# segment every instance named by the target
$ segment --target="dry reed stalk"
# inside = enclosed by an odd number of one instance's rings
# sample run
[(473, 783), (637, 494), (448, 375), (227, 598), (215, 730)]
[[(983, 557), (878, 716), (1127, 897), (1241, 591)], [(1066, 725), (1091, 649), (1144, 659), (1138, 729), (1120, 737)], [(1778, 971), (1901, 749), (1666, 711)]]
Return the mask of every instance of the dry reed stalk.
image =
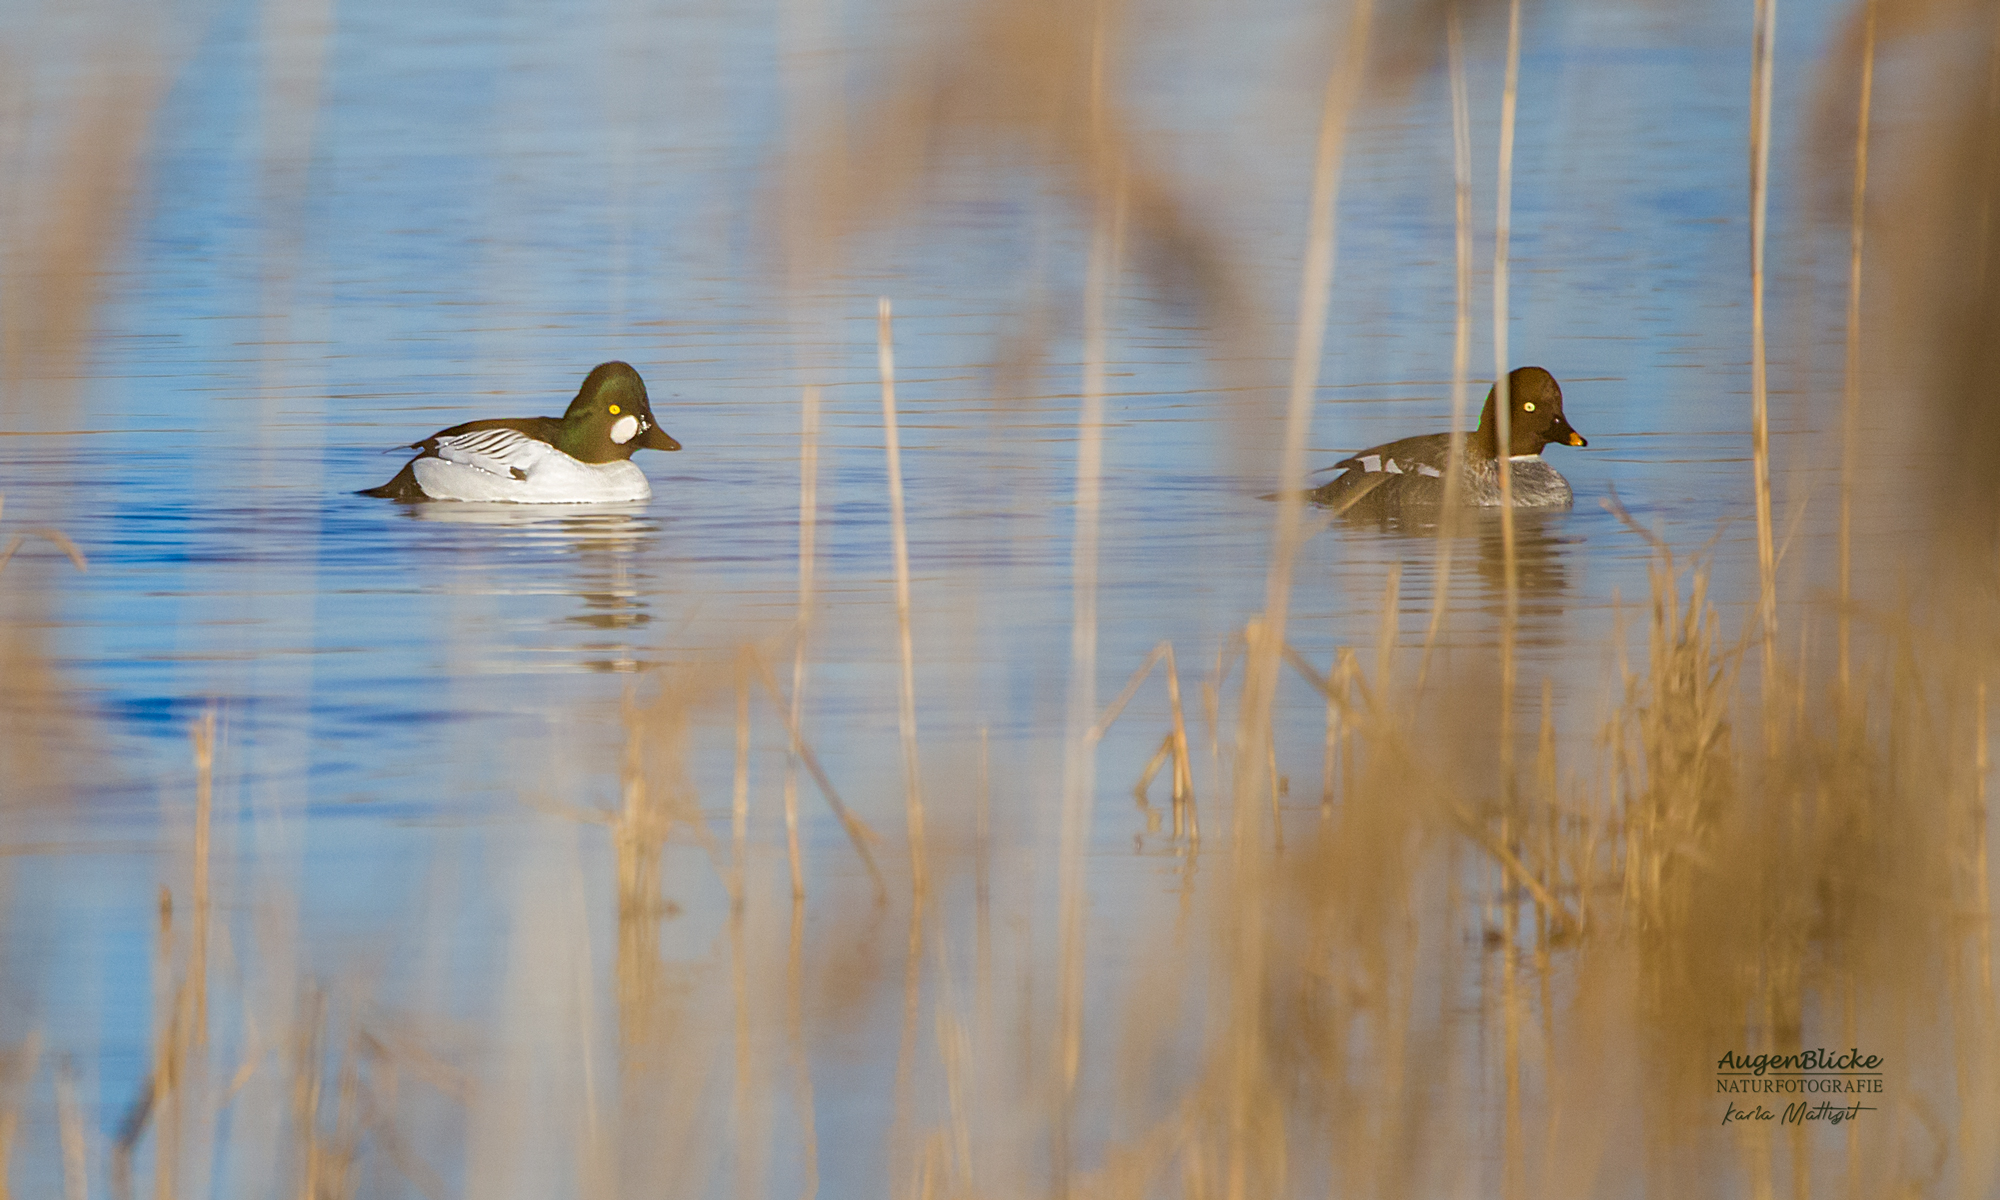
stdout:
[[(1508, 1200), (1514, 1200), (1523, 1195), (1525, 1182), (1525, 1154), (1521, 1091), (1521, 1002), (1517, 977), (1517, 934), (1518, 914), (1514, 903), (1507, 895), (1503, 875), (1499, 907), (1502, 935), (1499, 953), (1501, 957), (1502, 1018), (1504, 1096), (1502, 1144), (1503, 1166), (1502, 1195)], [(1509, 835), (1508, 814), (1503, 811), (1497, 845), (1507, 847)]]
[(878, 352), (890, 502), (900, 660), (899, 727), (903, 761), (912, 894), (905, 955), (904, 1008), (895, 1091), (895, 1117), (890, 1142), (897, 1158), (902, 1158), (908, 1145), (917, 1015), (921, 987), (924, 911), (928, 903), (927, 844), (917, 740), (908, 552), (895, 394), (892, 313), (888, 298), (878, 300)]
[[(820, 388), (810, 385), (802, 389), (798, 593), (793, 670), (792, 675), (790, 724), (796, 728), (802, 725), (802, 700), (806, 682), (808, 637), (815, 598), (818, 457), (819, 453)], [(803, 897), (804, 885), (798, 828), (796, 756), (788, 754), (784, 785), (784, 806), (788, 859), (794, 897)]]
[[(88, 1157), (83, 1107), (79, 1097), (75, 1062), (66, 1056), (58, 1064), (55, 1076), (55, 1085), (59, 1138), (61, 1150), (63, 1190), (64, 1200), (89, 1200)], [(4, 1181), (4, 1172), (0, 1172), (0, 1181)]]
[(913, 896), (909, 911), (904, 959), (903, 1003), (894, 1091), (893, 1117), (889, 1139), (891, 1164), (916, 1157), (916, 1145), (912, 1131), (914, 1121), (913, 1096), (918, 1012), (921, 995), (925, 904), (922, 895)]
[(1192, 774), (1176, 660), (1170, 641), (1163, 641), (1153, 648), (1128, 680), (1125, 686), (1092, 725), (1087, 736), (1093, 746), (1100, 742), (1135, 695), (1155, 666), (1164, 663), (1172, 724), (1160, 747), (1143, 771), (1134, 791), (1142, 810), (1147, 808), (1146, 794), (1152, 780), (1163, 765), (1172, 763), (1172, 836), (1177, 840), (1183, 837), (1191, 821), (1190, 810), (1193, 803)]
[[(54, 140), (53, 162), (35, 163), (26, 151), (1, 165), (15, 179), (32, 180), (33, 191), (9, 223), (8, 268), (0, 282), (0, 398), (16, 417), (27, 412), (29, 379), (76, 382), (103, 282), (111, 275), (141, 171), (153, 114), (172, 72), (129, 30), (99, 50), (119, 67), (84, 66), (91, 81), (79, 89)], [(39, 391), (67, 402), (76, 389), (67, 386)]]
[(1849, 243), (1849, 270), (1841, 440), (1838, 542), (1838, 586), (1837, 631), (1838, 679), (1844, 707), (1850, 703), (1851, 675), (1850, 659), (1852, 558), (1851, 553), (1851, 504), (1859, 450), (1857, 433), (1860, 404), (1862, 271), (1876, 31), (1877, 0), (1864, 0), (1864, 27), (1857, 116)]
[(804, 1016), (805, 973), (803, 935), (805, 914), (803, 897), (795, 893), (792, 904), (786, 978), (788, 1041), (791, 1053), (794, 1085), (794, 1106), (799, 1123), (802, 1157), (799, 1200), (815, 1200), (818, 1186), (818, 1149), (816, 1131), (816, 1106), (809, 1057), (806, 1047)]
[(156, 1027), (154, 1064), (151, 1075), (125, 1116), (114, 1152), (114, 1192), (129, 1196), (130, 1157), (149, 1120), (155, 1130), (155, 1195), (158, 1200), (170, 1200), (177, 1192), (182, 1133), (189, 1118), (186, 1093), (189, 1074), (200, 1066), (199, 1052), (207, 1040), (206, 995), (210, 905), (209, 892), (209, 857), (215, 712), (212, 708), (190, 732), (197, 773), (195, 822), (191, 866), (193, 905), (188, 961), (178, 980), (174, 969), (173, 908), (170, 890), (162, 886), (159, 895), (159, 916), (154, 985), (156, 1013), (161, 1014)]
[[(1257, 744), (1268, 721), (1289, 607), (1293, 568), (1304, 531), (1305, 444), (1321, 367), (1336, 259), (1336, 218), (1348, 117), (1360, 96), (1374, 0), (1353, 0), (1340, 59), (1329, 72), (1323, 95), (1297, 309), (1299, 315), (1292, 358), (1280, 464), (1273, 547), (1267, 573), (1264, 612), (1259, 625), (1269, 636), (1250, 642), (1243, 699), (1239, 703), (1238, 749)], [(1237, 798), (1256, 791), (1254, 780), (1237, 779)], [(1238, 754), (1238, 773), (1259, 760), (1257, 755)], [(1239, 822), (1248, 808), (1238, 804)]]
[(193, 1049), (207, 1044), (207, 966), (211, 905), (209, 876), (216, 712), (212, 705), (191, 732), (197, 777), (191, 900), (193, 909), (187, 980), (192, 996), (185, 1039)]
[(79, 571), (88, 571), (87, 560), (78, 547), (58, 529), (49, 527), (29, 530), (10, 539), (4, 550), (0, 550), (0, 571), (4, 569), (14, 556), (30, 537), (39, 537), (50, 542), (61, 549)]
[(1390, 565), (1384, 583), (1380, 621), (1378, 625), (1375, 668), (1377, 693), (1387, 697), (1393, 667), (1399, 624), (1400, 587), (1402, 567), (1399, 561)]
[(1280, 797), (1285, 784), (1278, 771), (1274, 731), (1267, 728), (1265, 747), (1267, 793), (1273, 832), (1273, 851), (1282, 857), (1285, 843)]
[[(1322, 825), (1332, 819), (1336, 784), (1340, 764), (1338, 756), (1345, 725), (1343, 708), (1330, 687), (1324, 698), (1324, 732), (1322, 774), (1321, 817)], [(1329, 679), (1336, 677), (1340, 668), (1337, 655), (1335, 665), (1329, 673)]]
[[(660, 957), (661, 885), (661, 856), (673, 824), (673, 812), (649, 789), (642, 759), (644, 739), (632, 689), (628, 684), (621, 700), (621, 717), (627, 733), (621, 765), (620, 809), (609, 825), (616, 871), (617, 943), (614, 968), (621, 1048), (628, 1057), (641, 1047), (651, 1047), (657, 1032), (657, 1001), (664, 987), (664, 966)], [(678, 707), (666, 709), (663, 733), (667, 744), (676, 745), (684, 727), (684, 715)]]
[(729, 929), (734, 1040), (734, 1068), (732, 1114), (736, 1194), (743, 1200), (763, 1195), (765, 1148), (761, 1134), (758, 1067), (753, 1040), (747, 912), (747, 841), (751, 729), (750, 724), (750, 688), (747, 655), (739, 656), (735, 675), (735, 763), (732, 794), (732, 891)]
[(1357, 665), (1353, 652), (1345, 647), (1336, 650), (1338, 678), (1337, 691), (1329, 692), (1328, 699), (1339, 705), (1343, 717), (1339, 738), (1340, 772), (1339, 785), (1342, 798), (1352, 795), (1355, 783), (1354, 724), (1348, 717), (1353, 710), (1353, 694), (1357, 684)]
[(1175, 757), (1173, 832), (1176, 839), (1182, 838), (1195, 822), (1193, 811), (1195, 801), (1190, 754), (1186, 732), (1177, 664), (1171, 641), (1165, 644), (1165, 660)]
[(1262, 1190), (1264, 1181), (1253, 1179), (1253, 1112), (1258, 1106), (1266, 1033), (1260, 990), (1266, 969), (1263, 893), (1256, 860), (1261, 851), (1257, 827), (1262, 807), (1254, 802), (1267, 761), (1254, 750), (1269, 732), (1280, 660), (1284, 649), (1294, 566), (1304, 530), (1305, 445), (1322, 359), (1335, 265), (1337, 208), (1348, 116), (1360, 95), (1374, 0), (1352, 0), (1340, 58), (1329, 72), (1323, 95), (1297, 309), (1298, 316), (1279, 469), (1279, 494), (1262, 617), (1249, 625), (1244, 682), (1239, 700), (1230, 792), (1235, 812), (1228, 888), (1238, 895), (1231, 958), (1227, 965), (1229, 1032), (1223, 1051), (1227, 1074), (1224, 1100), (1228, 1135), (1225, 1151), (1223, 1195), (1229, 1200), (1241, 1200)]
[(1518, 553), (1511, 481), (1511, 405), (1509, 351), (1509, 262), (1512, 186), (1521, 40), (1521, 1), (1510, 0), (1507, 49), (1497, 165), (1493, 300), (1495, 371), (1495, 424), (1502, 538), (1504, 611), (1500, 633), (1499, 757), (1500, 795), (1503, 806), (1511, 806), (1515, 788), (1514, 741), (1515, 642), (1519, 617)]
[(753, 649), (750, 662), (773, 708), (785, 722), (791, 750), (813, 778), (823, 797), (841, 823), (874, 882), (878, 901), (886, 898), (886, 883), (870, 847), (878, 835), (859, 817), (846, 806), (792, 717), (783, 696), (763, 659)]
[[(1750, 141), (1751, 238), (1753, 482), (1755, 494), (1759, 571), (1759, 612), (1766, 691), (1775, 683), (1777, 618), (1775, 560), (1769, 457), (1768, 376), (1765, 325), (1765, 262), (1767, 243), (1769, 162), (1776, 0), (1755, 0)], [(1775, 730), (1767, 730), (1767, 740), (1776, 737)]]
[(732, 793), (732, 909), (739, 915), (745, 904), (751, 730), (749, 674), (747, 664), (739, 657), (735, 677), (735, 754)]
[(33, 1030), (12, 1057), (11, 1069), (4, 1083), (4, 1099), (0, 1099), (0, 1200), (9, 1200), (12, 1194), (10, 1182), (12, 1154), (21, 1112), (27, 1105), (29, 1090), (38, 1071), (41, 1051), (41, 1035), (39, 1030)]
[(1989, 1010), (1993, 1003), (1992, 944), (1993, 938), (1988, 845), (1988, 792), (1991, 769), (1986, 680), (1980, 679), (1975, 683), (1974, 726), (1974, 770), (1973, 821), (1974, 873), (1977, 915), (1981, 930), (1979, 941), (1982, 997)]
[(1089, 727), (1085, 737), (1094, 744), (1100, 741), (1137, 692), (1150, 672), (1168, 653), (1170, 646), (1168, 642), (1163, 641), (1154, 647), (1130, 677), (1122, 690)]
[(1124, 209), (1124, 169), (1107, 131), (1108, 28), (1113, 0), (1095, 0), (1091, 12), (1087, 132), (1096, 201), (1084, 293), (1084, 319), (1071, 552), (1072, 623), (1064, 776), (1058, 850), (1058, 973), (1053, 1182), (1058, 1197), (1068, 1196), (1072, 1184), (1074, 1104), (1082, 1048), (1087, 861), (1096, 779), (1097, 711), (1098, 581), (1107, 362), (1111, 295), (1119, 270)]
[(975, 910), (975, 1033), (982, 1041), (992, 1035), (992, 1009), (993, 975), (991, 917), (990, 757), (989, 731), (982, 725), (977, 770), (977, 787), (975, 803), (974, 884)]
[(1152, 810), (1148, 794), (1151, 783), (1160, 769), (1168, 763), (1172, 756), (1172, 737), (1170, 733), (1165, 735), (1144, 768), (1133, 788), (1134, 799), (1146, 821), (1146, 833), (1158, 832), (1158, 814)]
[(904, 494), (894, 382), (895, 376), (891, 302), (884, 296), (878, 300), (878, 364), (880, 372), (895, 578), (895, 594), (900, 659), (899, 724), (904, 770), (907, 832), (910, 844), (912, 891), (921, 904), (927, 888), (922, 850), (924, 845), (924, 808), (917, 741), (908, 546), (906, 530)]
[(1455, 225), (1455, 318), (1450, 435), (1445, 483), (1438, 527), (1438, 563), (1432, 611), (1415, 689), (1420, 693), (1429, 668), (1430, 656), (1448, 606), (1455, 536), (1460, 515), (1458, 511), (1469, 378), (1473, 236), (1470, 125), (1470, 109), (1462, 42), (1460, 6), (1455, 0), (1446, 9), (1447, 47), (1453, 118)]

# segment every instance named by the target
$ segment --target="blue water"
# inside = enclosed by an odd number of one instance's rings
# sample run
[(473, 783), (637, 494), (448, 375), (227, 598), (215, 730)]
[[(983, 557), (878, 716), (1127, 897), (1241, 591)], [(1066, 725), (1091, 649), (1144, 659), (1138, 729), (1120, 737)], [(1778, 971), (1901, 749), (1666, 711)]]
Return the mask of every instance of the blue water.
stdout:
[[(602, 831), (545, 814), (618, 803), (625, 696), (650, 703), (668, 670), (708, 668), (687, 736), (689, 790), (715, 837), (728, 841), (736, 648), (754, 642), (787, 680), (796, 600), (800, 386), (824, 386), (818, 574), (806, 723), (834, 778), (900, 863), (896, 643), (875, 327), (876, 297), (894, 301), (921, 732), (939, 827), (964, 832), (979, 731), (990, 732), (998, 836), (1026, 863), (1001, 889), (1032, 930), (1047, 928), (1070, 647), (1072, 497), (1086, 221), (1058, 186), (1019, 167), (958, 176), (926, 206), (857, 239), (805, 323), (785, 295), (774, 215), (790, 121), (785, 90), (831, 45), (840, 102), (861, 113), (924, 27), (857, 10), (816, 36), (773, 8), (549, 4), (484, 14), (449, 5), (354, 3), (331, 7), (320, 39), (305, 8), (209, 6), (151, 52), (164, 84), (127, 223), (76, 378), (21, 383), (0, 436), (5, 526), (56, 525), (90, 558), (86, 574), (36, 542), (0, 576), (0, 605), (36, 629), (74, 715), (47, 753), (63, 767), (24, 810), (12, 875), (1, 1031), (83, 1057), (99, 1132), (116, 1122), (148, 1053), (155, 890), (183, 883), (193, 721), (217, 713), (218, 905), (246, 962), (270, 926), (307, 974), (372, 980), (384, 1002), (477, 1017), (504, 980), (514, 889), (539, 847), (574, 864), (602, 953), (610, 885)], [(1546, 676), (1580, 748), (1604, 720), (1617, 597), (1644, 600), (1648, 550), (1599, 506), (1611, 494), (1688, 549), (1709, 540), (1733, 622), (1752, 581), (1744, 153), (1748, 12), (1571, 4), (1530, 8), (1515, 183), (1511, 360), (1549, 366), (1590, 449), (1549, 452), (1579, 496), (1574, 512), (1524, 520), (1520, 711), (1532, 722)], [(1102, 538), (1100, 699), (1164, 638), (1180, 653), (1196, 742), (1206, 744), (1193, 682), (1262, 603), (1275, 459), (1321, 65), (1303, 46), (1319, 20), (1281, 6), (1217, 42), (1193, 13), (1135, 48), (1131, 91), (1138, 144), (1205, 218), (1269, 320), (1235, 377), (1206, 366), (1221, 351), (1200, 310), (1129, 268), (1112, 293)], [(1315, 467), (1359, 446), (1445, 427), (1453, 329), (1451, 130), (1445, 79), (1434, 69), (1356, 115), (1342, 194), (1337, 288), (1311, 437)], [(559, 412), (590, 365), (614, 357), (636, 364), (682, 453), (641, 455), (655, 497), (615, 512), (397, 505), (352, 495), (397, 470), (396, 447), (463, 419)], [(1317, 528), (1299, 561), (1291, 640), (1322, 665), (1341, 644), (1372, 652), (1389, 567), (1402, 566), (1398, 644), (1420, 646), (1433, 597), (1435, 543), (1392, 528)], [(1489, 260), (1499, 43), (1487, 23), (1472, 29), (1478, 243), (1470, 405), (1492, 375)], [(1444, 646), (1468, 678), (1489, 679), (1500, 605), (1497, 525), (1483, 519), (1461, 538)], [(1100, 748), (1095, 850), (1128, 856), (1144, 825), (1127, 791), (1165, 727), (1160, 693), (1148, 691)], [(726, 896), (705, 856), (672, 850), (670, 954), (712, 957)], [(783, 895), (777, 783), (785, 740), (757, 699), (750, 832), (770, 898)], [(1299, 805), (1317, 808), (1319, 702), (1287, 681), (1279, 752)], [(843, 833), (807, 787), (804, 832), (814, 886), (861, 888)], [(1787, 12), (1780, 111), (1804, 110), (1825, 12)], [(1143, 911), (1173, 880), (1139, 861), (1104, 868), (1099, 917)], [(1779, 398), (1780, 465), (1807, 459), (1816, 414)], [(882, 1169), (870, 1152), (831, 1150), (826, 1195)], [(895, 1026), (851, 1034), (878, 1076)], [(58, 98), (75, 80), (51, 66), (36, 85)], [(1809, 560), (1825, 534), (1816, 517), (1795, 553)], [(1805, 486), (1780, 472), (1781, 518)], [(1220, 790), (1198, 752), (1198, 793)], [(53, 137), (60, 106), (32, 118)]]

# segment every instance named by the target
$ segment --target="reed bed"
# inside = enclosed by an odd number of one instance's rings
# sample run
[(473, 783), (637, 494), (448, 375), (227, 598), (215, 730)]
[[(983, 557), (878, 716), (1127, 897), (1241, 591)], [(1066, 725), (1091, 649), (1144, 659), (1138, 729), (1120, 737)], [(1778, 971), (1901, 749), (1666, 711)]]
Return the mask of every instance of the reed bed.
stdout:
[[(1295, 553), (1311, 527), (1298, 492), (1332, 286), (1343, 137), (1374, 69), (1390, 94), (1414, 73), (1366, 0), (1355, 0), (1321, 102), (1264, 608), (1212, 645), (1157, 644), (1139, 663), (1099, 662), (1097, 583), (1108, 315), (1127, 240), (1214, 311), (1237, 305), (1205, 234), (1145, 164), (1104, 90), (1120, 12), (980, 4), (971, 17), (989, 52), (903, 84), (840, 163), (821, 163), (826, 225), (796, 235), (828, 255), (844, 229), (891, 217), (931, 169), (931, 139), (1032, 135), (1088, 202), (1093, 227), (1076, 474), (1070, 689), (1063, 724), (1012, 748), (1065, 766), (1055, 833), (994, 815), (1021, 768), (981, 730), (969, 784), (924, 783), (926, 757), (950, 755), (916, 692), (920, 563), (907, 537), (889, 302), (877, 322), (898, 683), (896, 732), (841, 748), (865, 787), (903, 794), (902, 856), (848, 804), (811, 737), (820, 395), (804, 393), (797, 618), (784, 634), (653, 671), (605, 708), (625, 736), (613, 804), (524, 796), (533, 821), (504, 933), (506, 969), (482, 1025), (385, 999), (367, 972), (260, 984), (296, 931), (218, 920), (213, 781), (228, 747), (212, 712), (194, 725), (153, 926), (153, 1037), (135, 1094), (92, 1096), (99, 1073), (32, 1030), (0, 1060), (0, 1198), (27, 1148), (56, 1164), (65, 1197), (264, 1192), (302, 1197), (563, 1195), (1246, 1197), (1706, 1193), (1987, 1194), (2000, 1178), (1987, 814), (1995, 572), (1990, 541), (1943, 535), (1942, 599), (1864, 608), (1849, 588), (1866, 162), (1878, 37), (1907, 6), (1868, 0), (1854, 181), (1838, 590), (1831, 656), (1778, 621), (1783, 564), (1771, 528), (1763, 289), (1774, 0), (1760, 0), (1756, 27), (1751, 350), (1758, 593), (1740, 629), (1726, 623), (1707, 562), (1607, 502), (1651, 560), (1650, 594), (1630, 612), (1643, 653), (1615, 641), (1609, 705), (1594, 740), (1562, 735), (1553, 683), (1516, 680), (1517, 566), (1511, 513), (1502, 517), (1505, 600), (1497, 672), (1432, 652), (1444, 596), (1418, 656), (1399, 646), (1400, 572), (1386, 573), (1375, 646), (1312, 646), (1288, 622)], [(1892, 1063), (1877, 1108), (1843, 1128), (1752, 1121), (1724, 1129), (1717, 1060), (1854, 1045)], [(1157, 923), (1096, 914), (1100, 777), (1131, 778), (1143, 836), (1166, 849)], [(1462, 415), (1469, 347), (1472, 182), (1459, 12), (1418, 31), (1450, 54), (1459, 230), (1453, 410)], [(706, 953), (689, 962), (662, 952), (670, 861), (721, 882), (728, 912)], [(60, 704), (55, 668), (35, 641), (7, 628), (0, 649), (7, 705)], [(1966, 374), (1993, 351), (1904, 335), (1880, 340), (1884, 357), (1947, 362), (1945, 411), (1965, 415)], [(1506, 379), (1509, 132), (1498, 165), (1494, 338)], [(1983, 208), (1924, 196), (1900, 236), (1922, 249)], [(801, 837), (802, 771), (844, 835), (812, 851)], [(1099, 757), (1114, 723), (1148, 721), (1146, 762)], [(1001, 907), (1054, 879), (1054, 933)], [(1501, 128), (1511, 132), (1523, 20), (1512, 0)], [(8, 763), (34, 761), (37, 725), (0, 735)], [(1281, 766), (1316, 765), (1320, 795), (1301, 804)], [(727, 801), (696, 786), (704, 763), (727, 760)], [(1280, 687), (1305, 687), (1311, 721), (1283, 720)], [(1538, 690), (1540, 723), (1517, 731), (1513, 702)], [(871, 216), (852, 185), (868, 170), (885, 184)], [(1461, 743), (1495, 748), (1499, 766), (1435, 751)], [(1117, 941), (1122, 966), (1100, 972), (1089, 948)], [(1162, 824), (1148, 792), (1165, 770), (1171, 809)], [(1955, 323), (1922, 338), (1980, 337), (1992, 327)], [(1096, 691), (1105, 675), (1129, 681), (1108, 706)], [(1199, 725), (1183, 710), (1186, 663)]]

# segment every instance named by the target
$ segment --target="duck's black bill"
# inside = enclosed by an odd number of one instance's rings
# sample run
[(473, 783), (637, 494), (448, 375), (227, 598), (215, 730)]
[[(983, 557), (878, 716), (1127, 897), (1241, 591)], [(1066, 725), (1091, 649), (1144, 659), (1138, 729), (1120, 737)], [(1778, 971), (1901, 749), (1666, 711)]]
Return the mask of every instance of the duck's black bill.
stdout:
[(1557, 422), (1550, 430), (1551, 440), (1575, 447), (1585, 447), (1589, 444), (1584, 437), (1570, 426), (1566, 420), (1558, 415)]
[(675, 439), (656, 426), (651, 426), (639, 438), (638, 447), (665, 451), (679, 451), (682, 445)]

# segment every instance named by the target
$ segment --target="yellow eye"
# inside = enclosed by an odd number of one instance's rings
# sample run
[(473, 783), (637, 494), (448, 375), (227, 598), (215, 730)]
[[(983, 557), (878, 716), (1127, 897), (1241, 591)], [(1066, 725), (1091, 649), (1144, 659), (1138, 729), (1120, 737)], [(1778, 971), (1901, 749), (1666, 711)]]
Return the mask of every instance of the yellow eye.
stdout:
[(609, 406), (609, 414), (616, 415), (621, 411), (619, 406), (615, 404)]
[[(1524, 411), (1533, 412), (1536, 406), (1533, 402), (1526, 402), (1523, 406)], [(617, 411), (614, 407), (613, 412)]]

